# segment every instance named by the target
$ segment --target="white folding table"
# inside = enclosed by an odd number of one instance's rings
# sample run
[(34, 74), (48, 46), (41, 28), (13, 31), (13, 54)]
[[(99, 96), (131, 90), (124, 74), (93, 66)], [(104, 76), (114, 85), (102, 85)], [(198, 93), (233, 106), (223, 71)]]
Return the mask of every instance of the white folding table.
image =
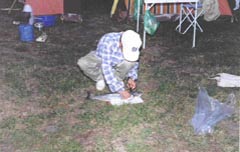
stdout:
[[(148, 10), (149, 9), (156, 4), (173, 3), (195, 3), (195, 10), (193, 24), (193, 38), (192, 47), (195, 47), (196, 36), (196, 32), (197, 16), (197, 8), (198, 4), (197, 4), (199, 0), (144, 0), (145, 8), (145, 10)], [(137, 33), (139, 30), (140, 14), (140, 9), (138, 9), (137, 24)], [(146, 32), (144, 29), (143, 34), (143, 48), (145, 48), (146, 44)], [(181, 21), (180, 19), (179, 24)], [(140, 8), (139, 6), (138, 8)]]

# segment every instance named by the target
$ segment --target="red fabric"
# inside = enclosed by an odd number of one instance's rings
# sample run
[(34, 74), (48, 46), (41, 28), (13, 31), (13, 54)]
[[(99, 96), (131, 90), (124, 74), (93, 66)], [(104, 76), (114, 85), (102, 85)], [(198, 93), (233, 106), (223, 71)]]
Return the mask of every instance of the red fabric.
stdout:
[(64, 6), (63, 8), (64, 3), (63, 0), (26, 0), (26, 3), (30, 5), (31, 6), (33, 10), (33, 14), (36, 15), (48, 15), (59, 14), (63, 14), (64, 12)]
[(232, 12), (230, 8), (229, 4), (227, 0), (218, 0), (219, 6), (219, 8), (221, 15), (228, 15), (232, 16)]

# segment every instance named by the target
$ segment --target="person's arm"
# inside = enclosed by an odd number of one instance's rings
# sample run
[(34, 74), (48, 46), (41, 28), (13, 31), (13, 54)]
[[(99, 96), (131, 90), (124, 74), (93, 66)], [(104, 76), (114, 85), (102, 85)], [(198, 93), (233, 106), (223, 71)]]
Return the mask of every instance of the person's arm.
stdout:
[(134, 66), (128, 73), (128, 77), (135, 81), (138, 79), (138, 72), (139, 66), (139, 62), (137, 62)]
[[(130, 70), (128, 74), (129, 78), (127, 81), (127, 85), (128, 89), (132, 89), (132, 90), (136, 88), (136, 82), (138, 75), (138, 69), (139, 63), (135, 63), (137, 64)], [(131, 97), (131, 93), (130, 95), (129, 91), (125, 90), (123, 91), (121, 91), (119, 92), (121, 96), (125, 99), (129, 98)]]
[(105, 46), (101, 48), (102, 50), (102, 63), (101, 67), (102, 69), (103, 75), (107, 84), (108, 84), (109, 88), (111, 91), (112, 92), (117, 92), (125, 90), (124, 88), (124, 84), (123, 81), (118, 81), (116, 77), (115, 79), (114, 71), (113, 67), (111, 65), (112, 61), (111, 56), (111, 51), (112, 53), (111, 48), (112, 50), (111, 45), (106, 45), (108, 44), (104, 45)]
[(129, 78), (127, 82), (127, 86), (128, 88), (133, 90), (134, 89), (136, 88), (136, 80), (134, 80), (131, 78)]

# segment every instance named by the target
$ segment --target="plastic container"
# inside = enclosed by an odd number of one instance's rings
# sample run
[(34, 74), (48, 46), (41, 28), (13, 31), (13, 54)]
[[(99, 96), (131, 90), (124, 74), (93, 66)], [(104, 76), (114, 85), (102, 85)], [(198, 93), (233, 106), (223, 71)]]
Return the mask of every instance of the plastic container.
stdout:
[(33, 25), (27, 24), (20, 24), (19, 27), (20, 40), (24, 42), (30, 42), (34, 41), (34, 30)]
[(44, 16), (37, 16), (35, 22), (43, 22), (44, 23), (44, 27), (50, 27), (55, 25), (56, 21), (56, 16), (54, 15), (46, 15)]

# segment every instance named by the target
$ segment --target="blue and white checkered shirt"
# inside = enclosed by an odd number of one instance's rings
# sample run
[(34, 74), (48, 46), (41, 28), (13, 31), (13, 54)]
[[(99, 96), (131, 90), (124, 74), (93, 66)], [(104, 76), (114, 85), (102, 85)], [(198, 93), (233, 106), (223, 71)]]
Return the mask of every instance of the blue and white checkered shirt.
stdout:
[[(102, 64), (101, 66), (102, 70), (105, 80), (108, 85), (110, 90), (113, 92), (117, 92), (125, 90), (123, 81), (118, 81), (116, 77), (114, 75), (114, 66), (118, 65), (120, 63), (124, 60), (122, 51), (120, 45), (120, 40), (122, 32), (118, 32), (120, 33), (108, 33), (103, 36), (99, 41), (96, 51), (96, 55), (102, 59)], [(134, 66), (128, 73), (128, 77), (134, 79), (132, 80), (136, 80), (138, 76), (137, 74), (139, 65), (138, 61)]]

